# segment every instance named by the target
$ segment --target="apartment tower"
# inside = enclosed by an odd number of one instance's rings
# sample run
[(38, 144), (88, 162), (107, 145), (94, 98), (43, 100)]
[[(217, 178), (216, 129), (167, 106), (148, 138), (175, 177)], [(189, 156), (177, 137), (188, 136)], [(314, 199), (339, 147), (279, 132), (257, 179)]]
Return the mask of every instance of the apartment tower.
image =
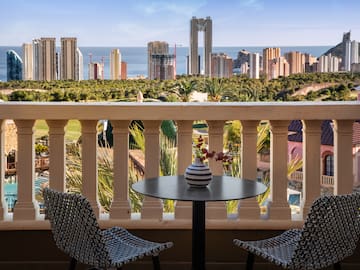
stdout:
[(110, 54), (110, 79), (113, 80), (120, 80), (121, 78), (121, 54), (119, 49), (113, 49)]
[(33, 55), (33, 44), (29, 43), (25, 43), (22, 45), (23, 59), (22, 57), (23, 63), (23, 65), (22, 70), (23, 72), (22, 76), (23, 80), (33, 80), (33, 60), (34, 62)]
[(61, 46), (60, 67), (60, 79), (63, 80), (74, 80), (78, 77), (76, 73), (77, 69), (76, 65), (77, 39), (78, 38), (72, 37), (62, 37), (61, 40)]
[(249, 76), (250, 78), (259, 79), (260, 67), (259, 68), (260, 57), (259, 53), (252, 53), (250, 54), (249, 55)]
[(229, 78), (232, 76), (233, 72), (232, 73), (233, 67), (233, 59), (224, 53), (214, 53), (212, 54), (211, 55), (211, 67), (210, 76), (213, 78)]
[(300, 52), (296, 51), (291, 52), (285, 53), (285, 57), (287, 61), (289, 64), (289, 68), (290, 74), (304, 73), (305, 71), (305, 55)]
[(201, 74), (200, 69), (200, 62), (198, 50), (198, 31), (204, 32), (204, 50), (203, 63), (204, 75), (209, 76), (210, 74), (210, 66), (212, 50), (212, 21), (210, 17), (206, 17), (206, 19), (200, 18), (192, 17), (190, 24), (190, 48), (189, 67), (188, 74), (193, 75)]
[(40, 40), (39, 71), (39, 80), (44, 81), (48, 81), (55, 80), (57, 79), (56, 74), (56, 47), (55, 43), (56, 39), (54, 38), (41, 38)]
[(33, 80), (37, 80), (36, 81), (40, 80), (40, 65), (41, 51), (41, 43), (40, 39), (33, 39), (32, 43), (33, 47)]
[(76, 61), (75, 63), (76, 67), (75, 76), (75, 80), (80, 81), (84, 79), (83, 72), (83, 55), (79, 48), (77, 48), (76, 51)]
[(276, 58), (279, 58), (281, 55), (280, 48), (266, 48), (264, 49), (263, 50), (263, 72), (265, 75), (267, 79), (271, 79), (272, 75), (271, 66), (271, 61)]
[(169, 54), (169, 46), (167, 42), (158, 41), (148, 42), (148, 78), (152, 79), (151, 78), (151, 74), (153, 74), (154, 73), (152, 69), (152, 55), (165, 55)]
[(7, 66), (7, 81), (18, 80), (22, 80), (22, 67), (23, 63), (22, 60), (18, 54), (13, 50), (10, 50), (6, 52)]

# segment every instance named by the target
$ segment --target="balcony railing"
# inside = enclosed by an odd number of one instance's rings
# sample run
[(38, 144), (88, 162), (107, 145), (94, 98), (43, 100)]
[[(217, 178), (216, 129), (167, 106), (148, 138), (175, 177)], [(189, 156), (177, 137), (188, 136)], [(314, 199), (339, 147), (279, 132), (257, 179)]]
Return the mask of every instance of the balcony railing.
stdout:
[[(287, 201), (288, 126), (291, 120), (303, 120), (303, 193), (301, 209), (302, 217), (306, 214), (313, 200), (319, 196), (322, 176), (320, 169), (320, 151), (321, 121), (330, 119), (334, 121), (334, 170), (333, 185), (335, 194), (352, 193), (353, 180), (352, 125), (360, 116), (360, 102), (353, 102), (239, 103), (76, 103), (48, 103), (2, 102), (0, 106), (0, 112), (2, 124), (0, 151), (5, 152), (4, 147), (5, 119), (13, 119), (17, 128), (18, 143), (17, 158), (17, 201), (12, 214), (9, 215), (4, 198), (5, 157), (0, 160), (1, 175), (0, 204), (0, 230), (6, 228), (50, 228), (40, 211), (34, 194), (35, 172), (34, 137), (34, 122), (39, 119), (45, 119), (49, 128), (49, 183), (51, 187), (60, 190), (65, 190), (66, 153), (65, 148), (65, 127), (69, 119), (78, 119), (81, 124), (82, 148), (82, 194), (88, 198), (103, 226), (111, 226), (120, 222), (131, 228), (161, 228), (165, 223), (168, 228), (191, 228), (191, 202), (177, 202), (174, 215), (169, 216), (163, 213), (162, 200), (146, 197), (143, 202), (141, 215), (132, 215), (129, 200), (129, 125), (132, 120), (141, 120), (145, 128), (145, 178), (159, 176), (159, 139), (161, 120), (174, 120), (177, 126), (178, 166), (178, 173), (183, 174), (184, 170), (192, 161), (192, 125), (195, 120), (206, 120), (208, 125), (209, 148), (218, 151), (222, 151), (224, 123), (228, 120), (240, 120), (242, 125), (241, 143), (241, 177), (255, 180), (257, 176), (257, 127), (262, 120), (269, 120), (271, 129), (270, 170), (270, 201), (267, 219), (262, 217), (260, 208), (255, 198), (241, 201), (237, 215), (229, 217), (224, 202), (207, 203), (207, 228), (220, 228), (224, 229), (241, 228), (270, 228), (285, 229), (291, 226), (301, 225), (302, 221), (292, 219), (290, 206)], [(113, 126), (114, 148), (114, 195), (109, 215), (102, 215), (98, 200), (97, 125), (99, 119), (110, 119)], [(223, 173), (221, 164), (210, 159), (210, 167), (213, 173), (218, 175)]]

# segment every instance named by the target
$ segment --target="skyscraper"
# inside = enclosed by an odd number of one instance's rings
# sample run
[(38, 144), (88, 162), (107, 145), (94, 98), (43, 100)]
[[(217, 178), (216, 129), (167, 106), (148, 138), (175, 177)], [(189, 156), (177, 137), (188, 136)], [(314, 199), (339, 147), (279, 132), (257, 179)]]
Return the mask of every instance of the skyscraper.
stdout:
[(259, 65), (260, 59), (259, 53), (251, 53), (249, 56), (249, 68), (250, 72), (249, 73), (249, 77), (252, 78), (259, 79), (259, 75), (260, 69)]
[(113, 49), (110, 54), (110, 79), (113, 80), (117, 80), (121, 79), (121, 54), (119, 49)]
[(122, 80), (126, 80), (127, 78), (127, 62), (122, 61), (121, 64), (121, 78)]
[(22, 60), (18, 54), (13, 50), (10, 50), (6, 52), (7, 66), (7, 81), (18, 80), (22, 80), (22, 67), (23, 63)]
[(153, 66), (152, 59), (152, 55), (165, 55), (169, 54), (169, 46), (167, 42), (158, 41), (148, 42), (148, 78), (153, 79), (151, 74), (154, 74), (154, 71), (152, 70)]
[(101, 63), (97, 62), (92, 62), (90, 63), (89, 64), (88, 74), (89, 76), (89, 80), (97, 80), (102, 79), (103, 69), (103, 65)]
[(210, 76), (213, 78), (229, 78), (232, 76), (233, 72), (232, 73), (233, 67), (233, 63), (232, 58), (225, 54), (226, 53), (222, 53), (216, 54), (218, 53), (215, 53), (211, 54), (211, 62), (210, 66), (211, 66), (210, 72)]
[(74, 37), (62, 37), (61, 40), (61, 45), (60, 66), (60, 79), (63, 80), (74, 80), (78, 77), (76, 74), (76, 59), (77, 43), (77, 39)]
[(83, 72), (83, 55), (79, 48), (77, 48), (76, 51), (76, 61), (75, 66), (76, 64), (75, 80), (76, 80), (80, 81), (84, 79)]
[(210, 73), (210, 61), (212, 50), (212, 21), (209, 15), (206, 19), (193, 17), (190, 22), (190, 48), (189, 67), (188, 74), (192, 75), (196, 75), (201, 73), (200, 63), (198, 51), (198, 32), (203, 30), (204, 34), (204, 49), (203, 64), (204, 74), (209, 77)]
[(267, 79), (271, 79), (272, 75), (271, 76), (272, 72), (270, 68), (271, 66), (271, 60), (281, 57), (280, 48), (266, 48), (264, 49), (263, 50), (263, 72), (265, 75)]
[(39, 80), (45, 80), (47, 81), (56, 80), (56, 53), (55, 38), (41, 38), (40, 41), (40, 57), (39, 76)]
[(22, 68), (23, 72), (22, 76), (23, 80), (33, 80), (33, 45), (30, 43), (25, 43), (22, 45), (23, 57), (23, 66)]
[(41, 59), (40, 61), (41, 55), (41, 43), (40, 39), (33, 39), (32, 43), (33, 47), (33, 79), (37, 81), (40, 80), (40, 69), (41, 63), (40, 65)]
[(175, 56), (172, 54), (152, 54), (151, 57), (151, 72), (149, 75), (149, 79), (153, 79), (166, 80), (175, 79)]
[(291, 52), (285, 53), (285, 57), (287, 61), (289, 64), (289, 73), (291, 74), (304, 73), (305, 71), (305, 55), (300, 52), (296, 51)]

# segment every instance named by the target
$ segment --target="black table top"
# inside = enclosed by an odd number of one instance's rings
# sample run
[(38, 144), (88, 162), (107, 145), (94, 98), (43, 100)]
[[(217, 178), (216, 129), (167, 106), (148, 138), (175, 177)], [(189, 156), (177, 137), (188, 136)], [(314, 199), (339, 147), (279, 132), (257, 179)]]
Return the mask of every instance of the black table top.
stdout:
[(186, 182), (183, 175), (177, 176), (163, 176), (140, 181), (132, 185), (133, 190), (142, 194), (162, 199), (169, 199), (185, 201), (222, 201), (242, 199), (253, 197), (261, 194), (266, 191), (266, 186), (263, 184), (256, 181), (237, 178), (226, 176), (213, 176), (213, 178), (208, 186), (203, 188), (195, 187), (190, 187)]

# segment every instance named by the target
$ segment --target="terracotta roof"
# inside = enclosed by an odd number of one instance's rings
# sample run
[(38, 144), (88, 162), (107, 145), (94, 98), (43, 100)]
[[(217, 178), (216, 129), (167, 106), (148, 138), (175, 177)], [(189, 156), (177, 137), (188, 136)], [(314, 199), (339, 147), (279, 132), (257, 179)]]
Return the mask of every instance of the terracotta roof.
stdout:
[[(288, 129), (289, 133), (288, 138), (289, 141), (300, 142), (302, 142), (303, 138), (302, 137), (302, 122), (299, 120), (293, 120), (290, 124)], [(330, 120), (326, 120), (322, 122), (321, 128), (322, 132), (321, 137), (321, 144), (324, 145), (333, 145), (333, 136), (332, 121)], [(360, 144), (360, 120), (354, 122), (353, 127), (353, 135), (352, 139), (353, 145), (355, 145)]]

